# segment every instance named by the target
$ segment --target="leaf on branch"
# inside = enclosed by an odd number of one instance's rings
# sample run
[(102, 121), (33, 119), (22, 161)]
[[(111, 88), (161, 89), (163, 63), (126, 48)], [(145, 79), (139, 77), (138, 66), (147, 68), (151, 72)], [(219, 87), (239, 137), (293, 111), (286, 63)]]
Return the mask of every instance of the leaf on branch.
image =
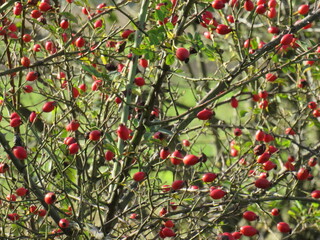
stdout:
[(82, 69), (87, 72), (91, 75), (93, 75), (99, 78), (102, 77), (102, 74), (100, 73), (92, 66), (82, 64)]
[(60, 12), (59, 14), (62, 16), (75, 23), (78, 23), (78, 19), (72, 14), (69, 12)]
[(291, 143), (292, 142), (288, 139), (280, 138), (276, 138), (276, 142), (279, 146), (287, 148), (290, 147)]

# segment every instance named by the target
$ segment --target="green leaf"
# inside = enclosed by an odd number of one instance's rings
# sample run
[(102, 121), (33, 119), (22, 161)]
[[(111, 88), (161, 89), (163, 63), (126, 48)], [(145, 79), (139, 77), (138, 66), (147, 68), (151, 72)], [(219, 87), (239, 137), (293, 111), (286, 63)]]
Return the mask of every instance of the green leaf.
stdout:
[(131, 48), (132, 53), (136, 55), (140, 56), (144, 54), (148, 51), (147, 49), (137, 48)]
[(242, 110), (240, 112), (240, 117), (243, 117), (247, 115), (248, 111)]
[(149, 32), (148, 38), (149, 36), (150, 44), (153, 45), (159, 45), (160, 43), (158, 39), (156, 34), (150, 33)]
[(296, 215), (296, 213), (290, 210), (289, 209), (287, 213), (291, 216), (295, 217)]
[(104, 135), (107, 139), (107, 140), (115, 145), (116, 144), (114, 140), (110, 134), (106, 132), (105, 131)]
[(166, 56), (166, 64), (168, 65), (172, 65), (174, 63), (175, 59), (176, 58), (172, 55), (170, 54)]
[(165, 129), (159, 129), (158, 131), (169, 135), (173, 135), (172, 131)]
[(85, 65), (82, 64), (82, 69), (90, 74), (95, 76), (99, 78), (102, 76), (101, 73), (98, 72), (93, 66)]
[(78, 18), (77, 18), (72, 14), (69, 12), (60, 12), (59, 14), (64, 17), (73, 22), (78, 23)]
[(286, 148), (290, 147), (291, 143), (292, 142), (288, 139), (280, 138), (276, 138), (276, 143), (281, 146)]
[(278, 63), (279, 62), (279, 58), (277, 54), (274, 54), (271, 59), (272, 59), (272, 60), (274, 63)]
[(174, 29), (174, 25), (170, 22), (169, 22), (167, 23), (166, 24), (166, 28), (170, 30)]
[(158, 20), (163, 21), (164, 19), (164, 15), (162, 11), (160, 10), (156, 10), (155, 13), (155, 19)]

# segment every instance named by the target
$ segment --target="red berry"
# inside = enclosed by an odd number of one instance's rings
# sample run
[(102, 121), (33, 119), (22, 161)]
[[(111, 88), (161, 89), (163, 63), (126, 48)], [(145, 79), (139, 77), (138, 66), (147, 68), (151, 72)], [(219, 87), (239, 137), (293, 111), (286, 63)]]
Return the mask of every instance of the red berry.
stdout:
[(238, 106), (238, 101), (234, 96), (232, 97), (231, 98), (231, 105), (233, 108), (237, 108)]
[(18, 113), (16, 112), (14, 112), (10, 114), (10, 118), (11, 120), (16, 118), (21, 119)]
[(268, 152), (264, 152), (264, 153), (259, 156), (258, 155), (257, 162), (259, 163), (263, 163), (267, 162), (270, 158), (270, 154)]
[(7, 215), (8, 219), (12, 221), (16, 221), (19, 220), (20, 216), (16, 213), (12, 213)]
[(214, 173), (205, 173), (202, 177), (202, 181), (205, 182), (212, 182), (216, 179), (217, 175)]
[(62, 228), (67, 228), (69, 225), (69, 221), (68, 220), (63, 218), (64, 219), (60, 219), (59, 223), (59, 227)]
[(67, 19), (65, 19), (60, 22), (60, 27), (63, 29), (67, 29), (69, 27), (69, 23)]
[(139, 182), (145, 179), (146, 175), (144, 172), (138, 172), (133, 175), (133, 179), (137, 182)]
[(266, 74), (266, 80), (269, 82), (273, 82), (278, 78), (277, 75), (271, 73), (267, 73), (269, 74)]
[(23, 9), (23, 7), (21, 3), (20, 2), (16, 2), (14, 7), (13, 10), (13, 14), (17, 16), (21, 15), (21, 13)]
[(115, 155), (112, 151), (108, 150), (107, 150), (105, 154), (105, 157), (106, 161), (111, 161), (114, 157)]
[(164, 185), (161, 187), (163, 192), (169, 192), (171, 190), (171, 186), (169, 185)]
[(261, 130), (258, 130), (255, 135), (255, 139), (258, 141), (263, 141), (264, 137), (265, 137), (265, 133)]
[(214, 114), (214, 113), (211, 109), (205, 108), (205, 109), (199, 112), (198, 111), (197, 117), (198, 119), (203, 120), (207, 120), (211, 118)]
[(68, 146), (73, 143), (76, 143), (76, 139), (72, 137), (66, 137), (64, 140), (64, 144)]
[(232, 15), (228, 15), (227, 18), (228, 22), (233, 23), (235, 22), (234, 17)]
[(312, 115), (317, 118), (318, 117), (320, 117), (320, 108), (313, 110)]
[(275, 26), (271, 26), (268, 28), (268, 32), (272, 34), (278, 34), (280, 31), (281, 30), (277, 27)]
[(194, 165), (199, 162), (199, 158), (197, 156), (190, 154), (191, 155), (186, 155), (183, 159), (183, 163), (186, 165), (190, 165), (188, 166)]
[(46, 102), (43, 106), (42, 108), (43, 112), (49, 112), (53, 111), (57, 104), (55, 101), (48, 101), (50, 102)]
[(29, 122), (33, 123), (34, 121), (35, 123), (37, 115), (35, 111), (34, 111), (30, 113), (29, 118)]
[(216, 32), (221, 35), (225, 35), (231, 32), (233, 30), (228, 26), (223, 24), (219, 24), (216, 29)]
[(170, 155), (170, 153), (169, 148), (166, 147), (160, 150), (160, 158), (164, 160), (165, 159)]
[(239, 153), (237, 149), (233, 148), (231, 148), (230, 153), (231, 156), (234, 157), (238, 156)]
[(87, 7), (82, 7), (82, 13), (86, 15), (89, 15), (90, 13), (90, 9)]
[(69, 131), (77, 131), (80, 126), (80, 124), (77, 120), (73, 120), (66, 126), (66, 130)]
[(30, 61), (28, 57), (22, 57), (21, 60), (21, 64), (25, 67), (29, 67), (30, 65)]
[(288, 128), (285, 130), (285, 134), (288, 135), (295, 135), (296, 134), (294, 130), (292, 128)]
[(235, 239), (240, 239), (242, 235), (242, 233), (240, 232), (233, 232), (232, 235)]
[(175, 150), (170, 157), (170, 162), (171, 160), (172, 164), (177, 165), (181, 164), (183, 161), (184, 156), (183, 155), (180, 150)]
[(169, 220), (167, 220), (164, 224), (165, 227), (172, 228), (174, 227), (174, 225), (173, 221)]
[(271, 19), (275, 18), (277, 16), (277, 12), (276, 8), (273, 8), (273, 7), (269, 9), (268, 13), (268, 17)]
[(284, 165), (285, 167), (288, 171), (294, 171), (295, 167), (291, 162), (287, 161), (287, 163), (286, 161)]
[(249, 221), (253, 221), (258, 219), (258, 217), (254, 212), (250, 211), (247, 211), (243, 213), (243, 218), (244, 218)]
[(144, 59), (139, 59), (139, 65), (144, 68), (147, 68), (148, 66), (148, 60)]
[(15, 146), (12, 151), (12, 152), (17, 159), (22, 160), (26, 159), (27, 157), (27, 152), (25, 148), (21, 146)]
[(23, 187), (19, 187), (21, 188), (16, 189), (16, 194), (19, 196), (25, 196), (28, 192), (29, 191), (25, 188)]
[(82, 92), (86, 92), (87, 88), (86, 84), (82, 83), (84, 84), (80, 84), (78, 87)]
[(308, 166), (313, 167), (317, 164), (317, 158), (315, 157), (311, 157), (308, 162)]
[(101, 131), (97, 130), (94, 130), (90, 132), (89, 135), (89, 139), (92, 141), (98, 141), (100, 138), (102, 134)]
[(293, 34), (285, 34), (281, 39), (280, 44), (283, 45), (288, 45), (292, 42), (294, 37), (293, 38)]
[(243, 48), (251, 48), (252, 47), (251, 43), (251, 39), (247, 39), (247, 41), (246, 39), (243, 46), (245, 47)]
[(317, 105), (318, 104), (312, 101), (308, 103), (308, 108), (312, 109), (316, 109)]
[(174, 237), (176, 235), (175, 232), (170, 228), (166, 227), (162, 229), (161, 232), (164, 237)]
[(278, 216), (280, 214), (280, 210), (278, 208), (274, 208), (271, 210), (271, 214), (274, 216)]
[(313, 192), (312, 190), (311, 196), (312, 198), (319, 199), (320, 197), (320, 190), (314, 190)]
[(219, 199), (223, 198), (226, 194), (226, 192), (221, 189), (215, 189), (211, 191), (210, 190), (210, 194), (211, 198), (215, 199)]
[(250, 237), (255, 235), (258, 234), (258, 230), (255, 228), (251, 226), (247, 225), (248, 226), (243, 226), (240, 228), (240, 232), (245, 236), (246, 236)]
[(39, 6), (39, 10), (45, 12), (49, 11), (51, 9), (51, 5), (47, 2), (43, 1), (44, 2), (41, 2)]
[(263, 163), (263, 168), (265, 171), (269, 171), (273, 169), (276, 169), (277, 167), (277, 165), (273, 162), (269, 160)]
[(9, 169), (9, 168), (8, 164), (4, 163), (0, 163), (0, 173), (4, 173), (8, 171)]
[(16, 127), (20, 126), (22, 123), (21, 119), (19, 118), (13, 118), (15, 119), (11, 119), (10, 122), (10, 126), (15, 128)]
[(263, 141), (267, 143), (268, 143), (274, 140), (274, 137), (270, 134), (265, 134)]
[(277, 5), (277, 1), (275, 0), (269, 0), (268, 5), (269, 8), (275, 8)]
[(140, 77), (138, 77), (134, 79), (134, 83), (138, 86), (140, 87), (144, 85), (145, 85), (145, 81), (144, 78)]
[(305, 4), (300, 6), (299, 5), (298, 12), (299, 14), (304, 15), (308, 14), (309, 10), (309, 5)]
[(52, 51), (54, 47), (54, 45), (52, 41), (47, 41), (45, 44), (45, 49), (48, 51)]
[(130, 134), (129, 130), (124, 124), (120, 124), (117, 130), (117, 134), (120, 139), (124, 140), (128, 140), (130, 138)]
[(242, 134), (242, 130), (239, 128), (235, 128), (233, 131), (235, 136), (241, 136)]
[(73, 143), (68, 146), (69, 154), (73, 155), (77, 153), (78, 152), (80, 148), (78, 144), (79, 143)]
[(280, 222), (277, 224), (277, 228), (280, 232), (285, 233), (290, 233), (291, 231), (291, 229), (289, 225), (285, 222)]
[(268, 97), (268, 92), (266, 91), (262, 91), (260, 92), (259, 93), (259, 97), (265, 99)]
[(254, 9), (254, 5), (252, 1), (250, 0), (245, 0), (244, 5), (244, 9), (247, 11), (252, 11)]
[(97, 8), (96, 12), (98, 13), (102, 13), (107, 5), (104, 3), (102, 3), (98, 5)]
[(31, 13), (31, 17), (36, 19), (40, 17), (41, 17), (42, 13), (38, 10), (32, 10)]
[(225, 6), (224, 1), (220, 0), (215, 0), (212, 2), (212, 6), (213, 8), (218, 10), (224, 8)]
[(184, 139), (182, 142), (182, 143), (185, 147), (189, 147), (190, 145), (190, 144), (189, 140)]
[(190, 52), (185, 48), (178, 48), (176, 51), (176, 57), (181, 61), (188, 61), (190, 54)]
[(33, 47), (33, 51), (35, 52), (39, 52), (41, 49), (41, 45), (37, 44), (36, 43)]
[(252, 96), (252, 100), (256, 102), (258, 102), (260, 100), (260, 96), (257, 94), (253, 94)]
[(27, 82), (28, 81), (32, 81), (36, 80), (39, 76), (39, 73), (37, 72), (31, 71), (33, 72), (29, 72), (26, 77)]
[(266, 4), (261, 4), (257, 6), (255, 12), (258, 14), (264, 14), (267, 10), (267, 9), (265, 5)]
[(184, 186), (185, 182), (182, 180), (175, 180), (172, 184), (171, 186), (173, 190), (178, 190), (182, 188)]
[(33, 92), (33, 87), (31, 85), (27, 85), (23, 87), (23, 90), (27, 93), (29, 93)]
[(44, 201), (48, 204), (50, 205), (53, 204), (56, 200), (57, 199), (55, 194), (54, 192), (50, 192), (46, 194), (44, 198)]
[(303, 168), (300, 168), (296, 175), (297, 179), (300, 180), (304, 180), (308, 179), (309, 173), (309, 172), (306, 168), (302, 167)]
[(258, 188), (265, 189), (269, 188), (271, 185), (271, 184), (267, 179), (263, 178), (258, 178), (255, 182), (255, 186)]
[(39, 211), (37, 211), (37, 212), (40, 217), (44, 217), (47, 213), (48, 212), (44, 209), (39, 209)]
[(9, 194), (6, 196), (6, 200), (13, 202), (17, 201), (16, 200), (16, 195), (14, 194)]
[(133, 30), (127, 29), (123, 31), (121, 35), (122, 38), (127, 39), (131, 34), (131, 33), (135, 32)]
[(101, 28), (102, 27), (103, 21), (101, 19), (97, 20), (94, 24), (94, 28)]
[(79, 48), (83, 47), (85, 45), (85, 41), (83, 37), (78, 37), (75, 42), (75, 45)]
[(29, 208), (29, 212), (32, 213), (37, 214), (38, 210), (37, 212), (37, 207), (35, 205), (31, 205)]
[(290, 162), (294, 162), (295, 161), (295, 157), (293, 156), (288, 156), (288, 159), (286, 159)]

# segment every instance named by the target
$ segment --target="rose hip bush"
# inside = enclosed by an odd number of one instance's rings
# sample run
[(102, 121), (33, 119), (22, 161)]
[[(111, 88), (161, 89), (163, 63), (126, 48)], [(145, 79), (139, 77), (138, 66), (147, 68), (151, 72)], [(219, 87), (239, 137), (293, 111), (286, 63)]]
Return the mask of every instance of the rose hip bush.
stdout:
[(314, 239), (319, 235), (318, 210), (320, 201), (319, 170), (319, 88), (319, 24), (320, 10), (317, 2), (262, 0), (216, 0), (212, 1), (180, 0), (103, 2), (32, 0), (18, 2), (1, 0), (0, 41), (1, 117), (0, 127), (1, 158), (0, 163), (1, 237), (7, 239), (165, 239)]

